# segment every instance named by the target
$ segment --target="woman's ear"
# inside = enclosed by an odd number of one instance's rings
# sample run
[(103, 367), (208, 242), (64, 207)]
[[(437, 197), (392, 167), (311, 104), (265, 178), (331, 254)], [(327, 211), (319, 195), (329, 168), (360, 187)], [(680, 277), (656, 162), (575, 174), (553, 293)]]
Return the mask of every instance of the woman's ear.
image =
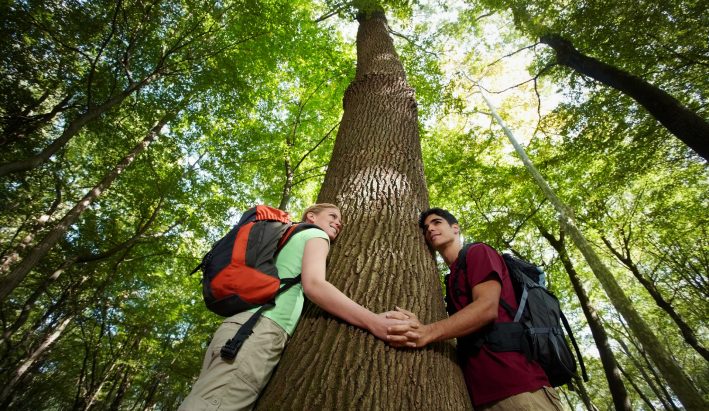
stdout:
[(310, 223), (314, 223), (315, 219), (315, 213), (313, 212), (308, 212), (306, 215), (306, 217), (305, 222)]

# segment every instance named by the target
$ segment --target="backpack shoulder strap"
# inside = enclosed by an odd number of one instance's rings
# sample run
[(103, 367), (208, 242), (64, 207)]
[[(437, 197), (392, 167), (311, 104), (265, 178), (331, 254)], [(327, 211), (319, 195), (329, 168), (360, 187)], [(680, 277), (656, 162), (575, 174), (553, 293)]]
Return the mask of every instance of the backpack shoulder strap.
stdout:
[(480, 244), (480, 242), (475, 242), (471, 243), (468, 243), (464, 244), (460, 251), (459, 250), (457, 261), (457, 267), (459, 270), (466, 271), (467, 269), (467, 254), (470, 249), (471, 246), (478, 244)]
[(575, 339), (569, 323), (564, 314), (560, 310), (560, 317), (565, 328), (568, 336), (571, 341), (576, 353), (582, 373), (582, 377), (585, 382), (589, 382), (589, 379), (583, 359), (579, 348)]
[(304, 230), (314, 228), (322, 231), (322, 229), (315, 224), (305, 223), (296, 223), (289, 226), (289, 227), (282, 236), (278, 244), (276, 253), (278, 253), (294, 235)]
[[(463, 271), (467, 270), (467, 254), (471, 246), (478, 244), (486, 244), (481, 242), (475, 242), (471, 243), (464, 244), (458, 255), (456, 266), (457, 265), (458, 269)], [(509, 304), (500, 297), (499, 302), (508, 313), (512, 317), (514, 317), (516, 322), (520, 318), (523, 311), (524, 305), (519, 306), (518, 310), (514, 310), (510, 304)], [(508, 266), (508, 272), (510, 269)], [(526, 301), (526, 295), (525, 298)]]
[[(243, 344), (253, 332), (253, 329), (264, 311), (274, 307), (275, 305), (275, 295), (273, 300), (261, 306), (239, 329), (236, 333), (233, 338), (229, 339), (220, 351), (220, 356), (226, 360), (233, 360)], [(293, 286), (301, 281), (301, 274), (293, 278), (280, 279), (283, 286), (276, 292), (276, 297), (289, 289)]]

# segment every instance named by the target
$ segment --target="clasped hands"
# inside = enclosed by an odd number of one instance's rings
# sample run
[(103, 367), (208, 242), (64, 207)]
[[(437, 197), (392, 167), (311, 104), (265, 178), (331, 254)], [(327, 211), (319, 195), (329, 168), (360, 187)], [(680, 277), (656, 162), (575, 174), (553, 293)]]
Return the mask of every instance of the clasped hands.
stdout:
[(385, 338), (381, 338), (391, 346), (400, 348), (404, 347), (415, 348), (422, 348), (430, 342), (428, 326), (421, 323), (417, 316), (411, 312), (396, 306), (395, 310), (384, 312), (379, 315), (391, 321), (390, 325), (387, 325)]

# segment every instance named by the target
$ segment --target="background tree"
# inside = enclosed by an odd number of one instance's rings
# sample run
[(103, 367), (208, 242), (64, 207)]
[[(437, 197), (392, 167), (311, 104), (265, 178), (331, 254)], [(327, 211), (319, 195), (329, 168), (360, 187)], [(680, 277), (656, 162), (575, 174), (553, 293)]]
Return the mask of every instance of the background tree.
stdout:
[[(60, 149), (37, 167), (0, 177), (0, 273), (7, 273), (139, 142), (169, 108), (191, 91), (199, 90), (156, 139), (75, 221), (0, 306), (0, 383), (5, 389), (5, 409), (175, 409), (189, 391), (218, 320), (202, 306), (198, 278), (185, 276), (242, 211), (255, 203), (282, 204), (294, 215), (317, 198), (342, 116), (342, 94), (355, 75), (355, 20), (345, 17), (351, 6), (332, 2), (271, 2), (42, 2), (2, 4), (0, 26), (3, 38), (0, 66), (0, 164), (34, 157), (59, 138), (74, 120), (105, 103), (155, 68), (161, 55), (177, 45), (155, 78), (82, 126)], [(555, 63), (553, 49), (537, 43), (540, 35), (514, 19), (509, 2), (387, 1), (388, 30), (409, 84), (416, 92), (417, 131), (432, 205), (450, 208), (461, 220), (466, 241), (480, 240), (540, 263), (571, 322), (593, 382), (559, 389), (571, 408), (611, 409), (614, 402), (595, 343), (560, 254), (539, 234), (538, 223), (551, 233), (559, 233), (553, 208), (525, 173), (476, 94), (475, 84), (484, 84), (505, 120), (525, 138), (521, 143), (562, 200), (576, 211), (577, 222), (642, 317), (658, 331), (661, 343), (704, 395), (709, 391), (709, 365), (685, 340), (674, 321), (603, 241), (604, 237), (633, 261), (640, 273), (696, 335), (698, 346), (707, 347), (709, 263), (706, 210), (709, 177), (706, 164), (630, 98)], [(533, 21), (571, 41), (578, 50), (654, 84), (706, 119), (706, 27), (701, 1), (565, 3), (537, 0), (523, 4)], [(676, 395), (603, 292), (577, 249), (568, 247), (567, 254), (603, 326), (633, 409), (680, 409)], [(385, 295), (387, 288), (363, 296), (366, 285), (358, 273), (337, 283), (372, 308), (408, 303), (412, 296)], [(413, 229), (387, 220), (417, 212), (387, 207), (383, 200), (372, 210), (390, 230)], [(337, 335), (352, 335), (381, 350), (379, 360), (398, 355), (358, 331), (332, 324)], [(413, 273), (384, 279), (395, 291)], [(418, 243), (416, 229), (395, 241)], [(386, 268), (400, 250), (375, 262)], [(398, 164), (408, 159), (393, 156), (376, 162)], [(353, 181), (347, 163), (336, 173)], [(369, 266), (355, 261), (355, 271)], [(413, 110), (388, 108), (400, 114)], [(366, 211), (347, 209), (352, 216)]]

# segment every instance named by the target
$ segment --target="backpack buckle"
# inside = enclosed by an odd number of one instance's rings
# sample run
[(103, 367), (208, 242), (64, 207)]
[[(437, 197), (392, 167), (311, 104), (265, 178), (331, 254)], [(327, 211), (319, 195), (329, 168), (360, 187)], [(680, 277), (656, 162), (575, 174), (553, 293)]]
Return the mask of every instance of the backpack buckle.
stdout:
[(245, 339), (241, 338), (236, 338), (228, 340), (226, 344), (220, 349), (220, 354), (223, 359), (228, 361), (233, 360), (243, 344)]

